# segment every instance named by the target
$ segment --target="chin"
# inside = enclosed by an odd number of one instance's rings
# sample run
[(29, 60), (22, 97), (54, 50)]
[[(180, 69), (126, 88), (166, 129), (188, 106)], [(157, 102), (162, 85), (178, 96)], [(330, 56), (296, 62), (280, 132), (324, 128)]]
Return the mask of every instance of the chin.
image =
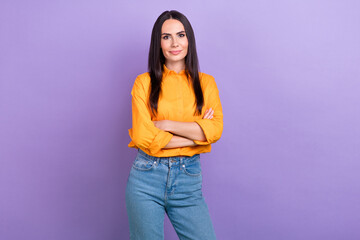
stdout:
[(187, 56), (178, 56), (174, 57), (172, 56), (168, 58), (170, 59), (168, 60), (174, 61), (178, 61), (183, 59)]

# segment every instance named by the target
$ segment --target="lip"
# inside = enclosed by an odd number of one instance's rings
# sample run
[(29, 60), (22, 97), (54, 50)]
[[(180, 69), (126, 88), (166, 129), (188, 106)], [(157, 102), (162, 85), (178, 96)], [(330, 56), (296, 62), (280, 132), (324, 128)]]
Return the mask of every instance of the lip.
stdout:
[(178, 55), (182, 50), (178, 50), (180, 51), (169, 51), (170, 53), (174, 55)]

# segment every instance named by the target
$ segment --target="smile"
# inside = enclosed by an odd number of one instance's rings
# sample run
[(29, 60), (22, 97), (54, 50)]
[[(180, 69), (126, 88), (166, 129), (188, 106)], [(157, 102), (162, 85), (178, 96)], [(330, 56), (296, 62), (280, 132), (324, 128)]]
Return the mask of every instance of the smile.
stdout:
[(180, 50), (178, 51), (170, 51), (171, 54), (176, 55), (180, 53), (182, 51)]

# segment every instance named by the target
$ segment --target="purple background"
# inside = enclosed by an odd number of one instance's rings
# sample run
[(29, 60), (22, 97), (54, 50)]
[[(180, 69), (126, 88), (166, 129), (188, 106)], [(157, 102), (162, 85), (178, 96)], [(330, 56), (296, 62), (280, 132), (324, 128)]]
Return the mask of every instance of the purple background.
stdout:
[[(276, 240), (360, 239), (360, 30), (360, 1), (311, 0), (295, 1), (282, 0), (234, 1), (183, 1), (175, 3), (168, 1), (117, 1), (113, 0), (91, 1), (28, 1), (0, 0), (0, 240), (104, 240), (129, 239), (128, 223), (125, 205), (125, 185), (136, 151), (127, 147), (130, 140), (127, 129), (131, 128), (131, 88), (136, 76), (146, 71), (148, 49), (153, 22), (165, 10), (177, 9), (188, 17), (195, 31), (201, 71), (215, 76), (224, 110), (224, 131), (221, 139), (213, 145), (213, 151), (202, 155), (203, 191), (219, 239)], [(166, 216), (165, 239), (177, 239), (175, 231)]]

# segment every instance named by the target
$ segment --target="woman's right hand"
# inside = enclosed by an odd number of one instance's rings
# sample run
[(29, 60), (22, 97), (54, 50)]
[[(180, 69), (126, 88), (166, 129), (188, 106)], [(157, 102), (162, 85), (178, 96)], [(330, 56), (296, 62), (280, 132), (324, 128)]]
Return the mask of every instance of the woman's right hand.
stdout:
[(205, 112), (203, 119), (212, 119), (214, 111), (211, 107), (209, 110), (208, 108)]

